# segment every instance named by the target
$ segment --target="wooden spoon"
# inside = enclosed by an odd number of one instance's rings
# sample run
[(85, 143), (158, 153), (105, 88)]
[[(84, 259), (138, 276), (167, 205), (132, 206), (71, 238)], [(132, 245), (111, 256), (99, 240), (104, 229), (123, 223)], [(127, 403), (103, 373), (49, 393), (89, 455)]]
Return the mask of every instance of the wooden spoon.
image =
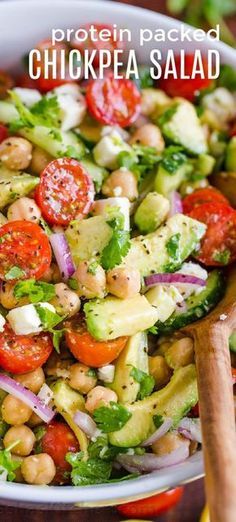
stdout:
[(225, 297), (211, 313), (202, 320), (188, 326), (181, 331), (193, 338), (194, 344), (198, 384), (200, 413), (201, 417), (203, 441), (203, 450), (206, 476), (205, 480), (207, 500), (209, 506), (211, 522), (236, 522), (236, 438), (232, 380), (229, 347), (228, 341), (232, 330), (236, 328), (236, 268), (229, 272)]

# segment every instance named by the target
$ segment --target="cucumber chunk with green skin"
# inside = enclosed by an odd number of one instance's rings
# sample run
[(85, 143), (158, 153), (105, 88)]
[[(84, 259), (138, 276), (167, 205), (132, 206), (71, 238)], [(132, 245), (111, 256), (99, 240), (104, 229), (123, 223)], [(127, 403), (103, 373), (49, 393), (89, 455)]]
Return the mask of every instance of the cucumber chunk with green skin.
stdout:
[(30, 175), (30, 174), (11, 171), (7, 171), (7, 169), (0, 169), (0, 210), (4, 209), (8, 205), (12, 203), (20, 197), (28, 195), (39, 183), (39, 178)]
[(167, 334), (179, 329), (193, 322), (198, 320), (208, 314), (211, 309), (214, 308), (223, 296), (225, 288), (223, 275), (221, 271), (217, 270), (213, 270), (208, 277), (206, 286), (200, 294), (191, 296), (186, 300), (186, 309), (183, 313), (175, 312), (162, 324), (159, 320), (156, 325), (157, 329), (157, 334)]
[(225, 162), (226, 170), (229, 172), (236, 172), (236, 137), (235, 135), (230, 141), (227, 147), (226, 154), (226, 158)]
[(119, 402), (123, 404), (136, 402), (137, 397), (140, 389), (140, 385), (133, 377), (131, 373), (133, 367), (148, 374), (149, 373), (147, 347), (148, 346), (147, 339), (147, 334), (140, 332), (130, 338), (117, 360), (115, 366), (115, 373), (113, 382), (108, 386), (115, 391), (118, 397)]
[(56, 158), (65, 156), (74, 158), (79, 160), (85, 155), (86, 151), (86, 147), (82, 142), (72, 131), (64, 132), (57, 129), (53, 129), (45, 126), (38, 125), (31, 128), (26, 128), (19, 129), (18, 133), (22, 136), (41, 148)]
[(156, 431), (156, 427), (153, 420), (153, 416), (158, 415), (172, 418), (173, 424), (173, 428), (177, 426), (179, 422), (198, 401), (197, 382), (195, 365), (191, 364), (175, 371), (169, 383), (162, 389), (154, 393), (141, 401), (137, 401), (132, 405), (125, 406), (132, 415), (124, 427), (120, 430), (109, 434), (109, 441), (112, 445), (122, 447), (134, 447), (140, 444)]
[(123, 336), (131, 336), (141, 331), (144, 331), (151, 327), (156, 323), (158, 316), (157, 311), (148, 301), (143, 295), (138, 294), (130, 299), (121, 299), (113, 297), (107, 297), (103, 299), (91, 300), (87, 302), (84, 306), (87, 328), (90, 334), (97, 340), (111, 340)]
[[(131, 247), (127, 255), (120, 266), (128, 268), (135, 268), (139, 270), (142, 276), (146, 276), (156, 272), (168, 272), (177, 270), (181, 266), (184, 261), (198, 246), (200, 240), (204, 235), (206, 228), (204, 224), (191, 218), (182, 214), (177, 214), (172, 217), (156, 231), (145, 236), (140, 236), (136, 237), (131, 240)], [(176, 251), (171, 251), (169, 247), (174, 238), (178, 239), (178, 245), (176, 241)]]
[(0, 119), (1, 123), (8, 124), (12, 122), (18, 118), (19, 116), (18, 112), (14, 105), (11, 103), (4, 101), (0, 101)]
[(161, 128), (164, 137), (175, 144), (180, 145), (185, 148), (188, 152), (194, 155), (202, 154), (207, 152), (207, 144), (203, 128), (202, 128), (194, 106), (186, 100), (181, 100), (173, 105), (164, 112), (159, 119), (158, 122)]
[(101, 189), (103, 182), (109, 174), (107, 170), (103, 167), (96, 165), (94, 161), (89, 157), (84, 157), (80, 162), (84, 167), (85, 168), (92, 179), (95, 185), (96, 190), (98, 193)]
[(156, 230), (163, 222), (167, 217), (168, 213), (170, 209), (170, 205), (169, 200), (156, 192), (150, 192), (143, 200), (136, 211), (134, 218), (135, 223), (141, 232), (146, 233), (152, 232)]
[(162, 165), (159, 165), (158, 168), (155, 180), (154, 185), (156, 191), (164, 196), (168, 196), (171, 192), (178, 189), (181, 184), (186, 180), (193, 170), (193, 166), (189, 163), (186, 163), (178, 168), (175, 173), (170, 174)]

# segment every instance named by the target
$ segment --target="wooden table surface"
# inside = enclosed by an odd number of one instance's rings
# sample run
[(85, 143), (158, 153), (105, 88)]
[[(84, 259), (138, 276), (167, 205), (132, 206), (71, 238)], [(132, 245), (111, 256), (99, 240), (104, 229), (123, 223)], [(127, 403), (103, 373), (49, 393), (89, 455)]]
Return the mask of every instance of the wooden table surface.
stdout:
[[(0, 522), (46, 522), (50, 519), (50, 522), (61, 522), (65, 520), (68, 522), (90, 522), (95, 519), (98, 522), (119, 522), (121, 518), (114, 508), (97, 509), (87, 510), (61, 512), (27, 510), (0, 506)], [(204, 494), (203, 479), (188, 485), (185, 488), (183, 498), (176, 508), (169, 511), (166, 515), (160, 516), (156, 519), (159, 522), (199, 522), (200, 514), (204, 505)], [(151, 9), (162, 13), (166, 13), (166, 0), (118, 0), (121, 2)], [(229, 22), (232, 31), (236, 34), (236, 17), (232, 17)]]

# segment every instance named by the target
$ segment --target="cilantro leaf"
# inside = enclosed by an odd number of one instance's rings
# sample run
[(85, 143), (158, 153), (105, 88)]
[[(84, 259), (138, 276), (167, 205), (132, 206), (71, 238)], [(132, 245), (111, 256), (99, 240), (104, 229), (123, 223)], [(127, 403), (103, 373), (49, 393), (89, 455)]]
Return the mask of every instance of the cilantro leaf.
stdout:
[(169, 174), (175, 174), (176, 170), (180, 168), (187, 160), (187, 156), (182, 152), (182, 148), (178, 146), (169, 146), (164, 150), (163, 157), (160, 164)]
[(56, 326), (62, 321), (63, 321), (65, 317), (61, 316), (55, 312), (51, 311), (47, 307), (40, 304), (36, 304), (35, 307), (36, 311), (45, 330), (51, 330)]
[(157, 328), (155, 325), (151, 327), (146, 331), (149, 335), (150, 334), (157, 335)]
[(124, 217), (122, 213), (117, 211), (114, 215), (111, 214), (110, 218), (107, 222), (113, 231), (112, 236), (109, 242), (103, 250), (101, 254), (101, 264), (104, 269), (108, 270), (113, 268), (121, 263), (123, 258), (127, 255), (131, 245), (130, 240), (130, 236), (129, 232), (122, 229), (124, 225)]
[(215, 251), (215, 252), (212, 257), (213, 257), (213, 260), (222, 264), (223, 265), (227, 265), (229, 262), (231, 257), (231, 253), (230, 250), (226, 249), (225, 249), (221, 251)]
[(157, 123), (157, 125), (162, 127), (162, 126), (170, 120), (174, 115), (178, 107), (178, 104), (176, 103), (174, 104), (163, 112), (158, 118)]
[(72, 466), (71, 477), (73, 485), (78, 486), (83, 486), (91, 484), (100, 484), (108, 481), (111, 475), (112, 469), (112, 462), (107, 462), (98, 458), (90, 458), (86, 461), (82, 460), (83, 458), (83, 452), (78, 453), (67, 453), (66, 458), (67, 462)]
[[(9, 481), (13, 481), (15, 479), (15, 475), (14, 471), (21, 466), (21, 462), (17, 462), (17, 461), (13, 459), (10, 450), (17, 444), (13, 443), (15, 444), (10, 446), (10, 447), (0, 451), (0, 481), (1, 479), (1, 475), (5, 474), (6, 472), (8, 482)], [(19, 441), (15, 442), (18, 443)]]
[(48, 97), (44, 96), (35, 104), (31, 107), (31, 113), (43, 119), (46, 126), (58, 127), (60, 116), (60, 108), (58, 103), (57, 96), (53, 95), (55, 96), (50, 96)]
[(66, 332), (66, 329), (62, 328), (64, 329), (55, 329), (57, 330), (52, 329), (48, 330), (52, 333), (52, 339), (53, 345), (57, 353), (60, 353), (60, 344), (65, 332)]
[(69, 287), (73, 290), (78, 290), (78, 282), (75, 278), (71, 277), (72, 278), (69, 278), (67, 282)]
[(33, 279), (27, 279), (29, 280), (20, 281), (15, 285), (13, 293), (16, 298), (19, 299), (26, 296), (29, 297), (30, 303), (36, 303), (42, 301), (50, 301), (55, 295), (55, 289), (54, 285), (41, 281), (36, 281)]
[(172, 235), (170, 238), (166, 243), (166, 249), (168, 253), (172, 260), (178, 260), (179, 256), (179, 247), (180, 237), (181, 237), (180, 233), (179, 233)]
[(105, 433), (108, 433), (119, 430), (128, 422), (132, 415), (123, 405), (110, 401), (110, 407), (102, 406), (98, 408), (94, 411), (94, 419), (99, 428)]
[(143, 399), (151, 394), (155, 385), (155, 381), (153, 377), (154, 376), (149, 375), (141, 370), (135, 367), (133, 367), (130, 373), (130, 374), (134, 379), (134, 380), (140, 384), (140, 388), (138, 396), (138, 399), (142, 400)]
[(160, 415), (154, 415), (153, 417), (153, 421), (157, 429), (163, 424), (164, 420), (164, 418)]
[(21, 268), (17, 266), (13, 266), (6, 274), (5, 272), (5, 279), (8, 281), (21, 278), (22, 277), (25, 275), (25, 271), (21, 269)]

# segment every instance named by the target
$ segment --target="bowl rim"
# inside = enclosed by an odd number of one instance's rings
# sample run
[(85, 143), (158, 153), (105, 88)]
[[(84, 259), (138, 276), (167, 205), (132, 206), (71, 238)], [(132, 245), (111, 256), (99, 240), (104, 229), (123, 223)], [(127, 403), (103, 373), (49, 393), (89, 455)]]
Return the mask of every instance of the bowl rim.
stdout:
[[(10, 503), (20, 505), (39, 505), (43, 508), (47, 504), (52, 509), (63, 505), (68, 508), (72, 506), (79, 507), (95, 507), (128, 502), (128, 501), (153, 495), (158, 491), (163, 491), (181, 484), (196, 480), (204, 475), (202, 451), (198, 452), (181, 464), (123, 482), (80, 487), (68, 486), (63, 487), (59, 486), (35, 486), (22, 484), (1, 482), (0, 493), (0, 500), (6, 505)], [(55, 9), (86, 6), (86, 10), (93, 12), (109, 9), (118, 14), (125, 13), (142, 17), (143, 23), (152, 23), (154, 17), (159, 24), (169, 28), (178, 27), (182, 24), (188, 27), (193, 31), (195, 29), (180, 21), (159, 13), (152, 10), (118, 2), (112, 3), (106, 0), (92, 0), (88, 2), (84, 0), (54, 0), (50, 2), (46, 0), (2, 0), (0, 4), (0, 11), (7, 9), (9, 14), (16, 14), (16, 9), (35, 9), (37, 5), (42, 9)], [(236, 52), (225, 43), (216, 41), (214, 45), (223, 55), (225, 59), (233, 63)]]

